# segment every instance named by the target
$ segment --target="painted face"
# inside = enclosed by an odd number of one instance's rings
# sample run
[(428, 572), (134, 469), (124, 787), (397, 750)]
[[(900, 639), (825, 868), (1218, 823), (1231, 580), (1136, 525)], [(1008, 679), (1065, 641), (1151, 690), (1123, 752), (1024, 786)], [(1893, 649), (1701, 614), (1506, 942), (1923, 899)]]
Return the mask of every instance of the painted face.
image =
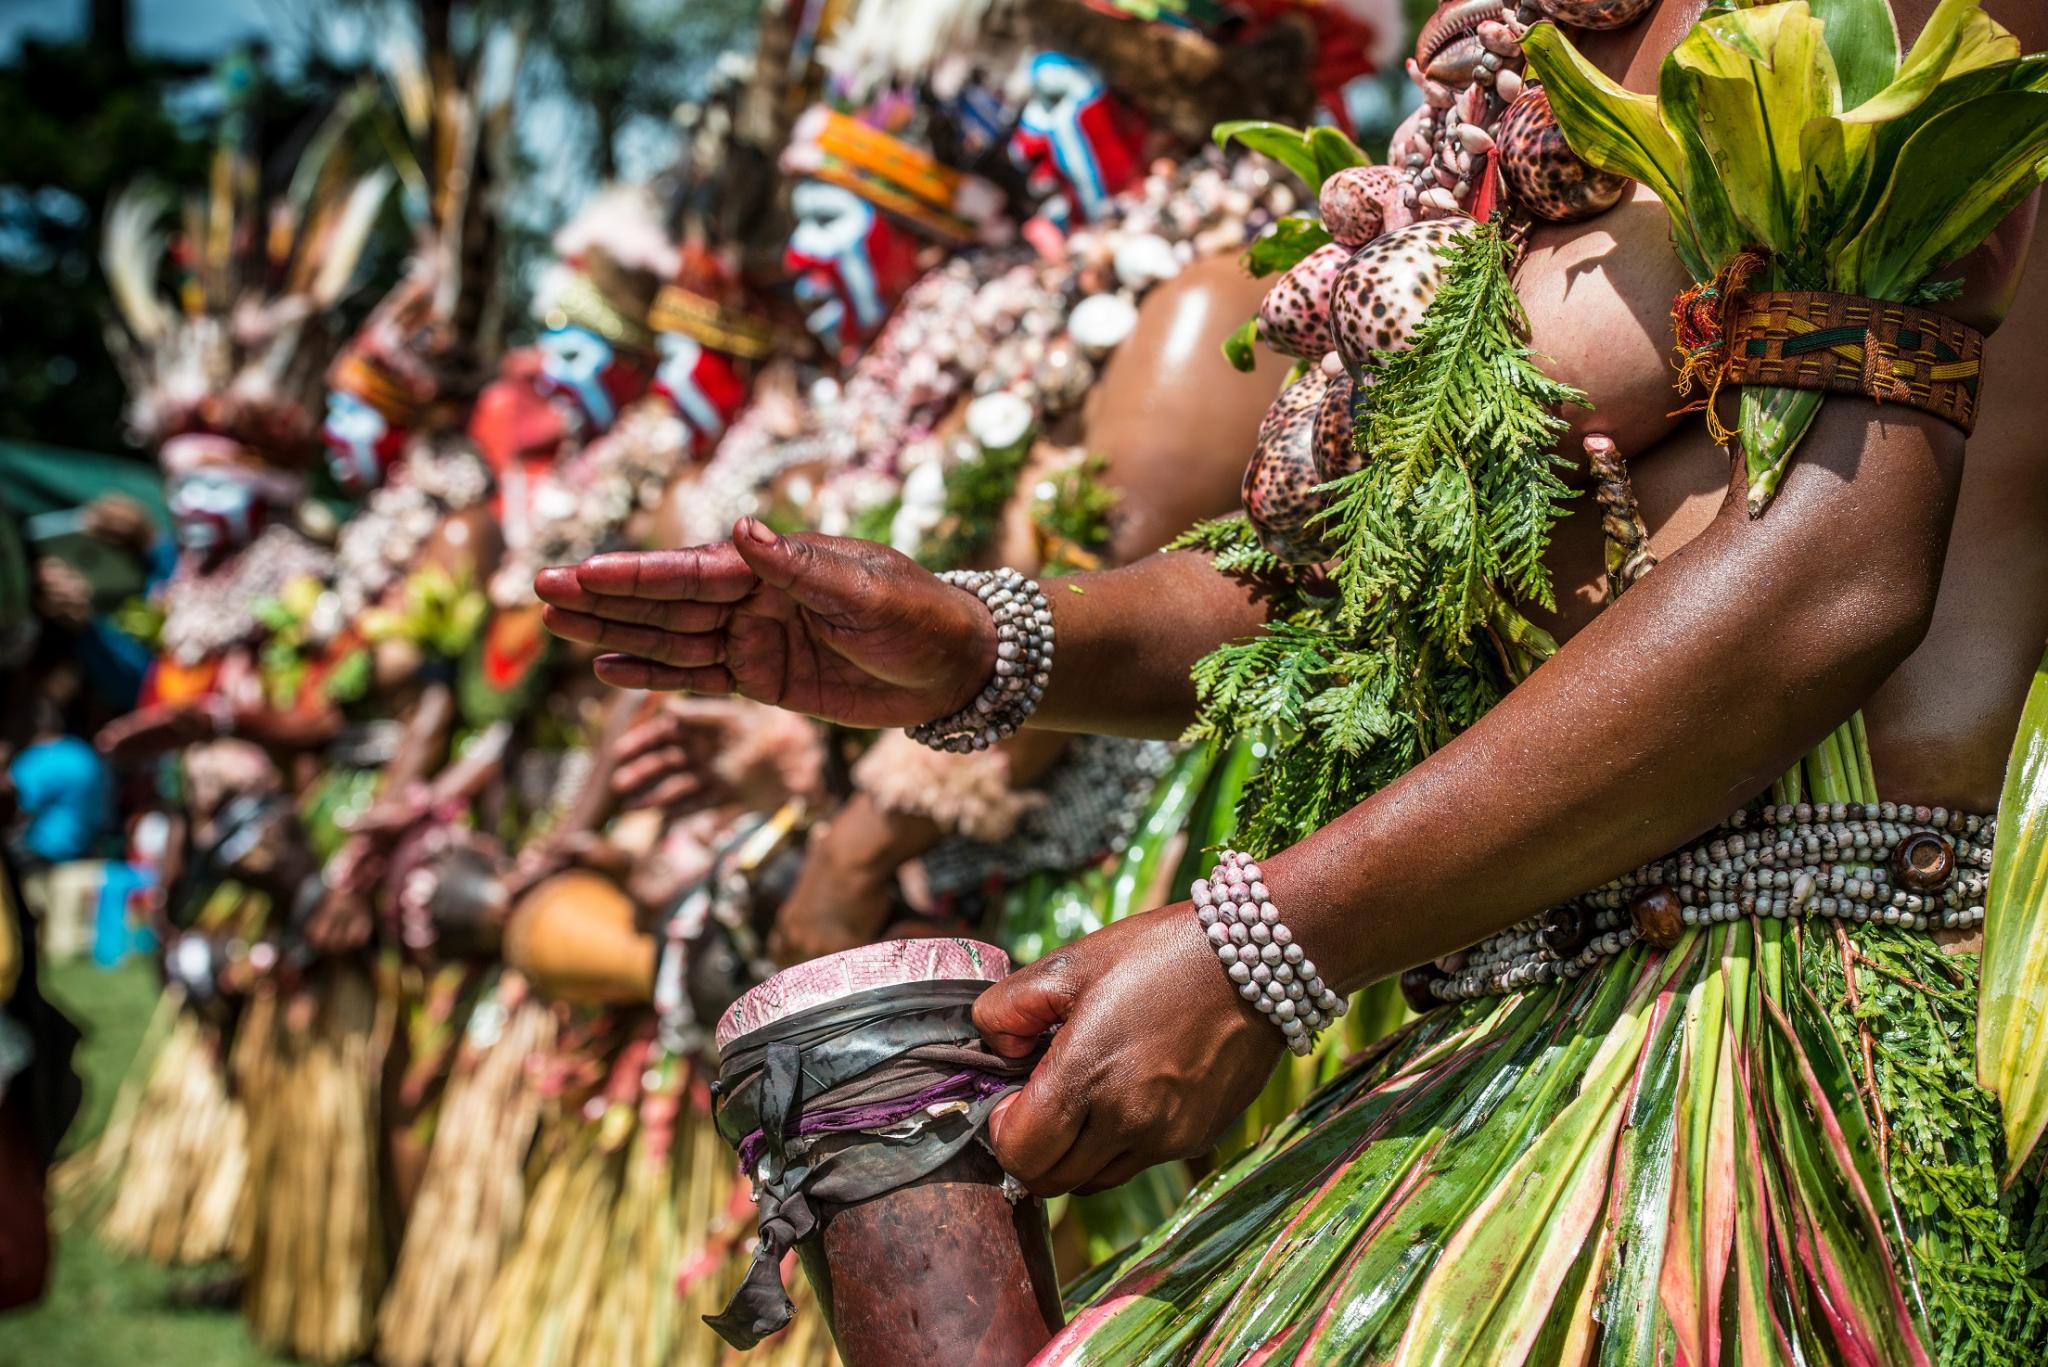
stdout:
[(1011, 142), (1012, 153), (1040, 190), (1064, 188), (1085, 220), (1097, 220), (1108, 208), (1112, 197), (1135, 181), (1142, 171), (1143, 125), (1136, 115), (1117, 102), (1094, 66), (1059, 53), (1040, 53), (1030, 62), (1031, 93)]
[(175, 476), (169, 481), (167, 500), (174, 524), (174, 535), (180, 549), (212, 563), (252, 543), (267, 521), (268, 507), (255, 483), (231, 466), (204, 466)]
[(336, 390), (329, 393), (323, 432), (329, 469), (337, 485), (351, 496), (360, 496), (380, 486), (403, 450), (407, 431), (390, 423), (380, 411), (354, 394)]
[(691, 337), (670, 333), (660, 337), (661, 357), (653, 388), (673, 405), (692, 435), (695, 454), (706, 457), (745, 401), (746, 387), (732, 361), (721, 353), (707, 349)]
[(874, 335), (916, 275), (916, 242), (853, 192), (829, 183), (811, 180), (798, 183), (791, 196), (795, 221), (784, 263), (795, 277), (795, 293), (810, 330), (828, 347), (844, 355)]
[(495, 487), (493, 509), (501, 519), (508, 538), (523, 534), (530, 521), (533, 492), (546, 485), (546, 473), (571, 439), (578, 414), (574, 403), (558, 394), (543, 378), (543, 358), (538, 347), (521, 347), (505, 354), (498, 374), (479, 396), (470, 417), (469, 434), (493, 475)]
[(645, 391), (647, 380), (639, 366), (594, 331), (574, 325), (547, 329), (538, 340), (543, 388), (570, 398), (589, 428), (585, 435), (595, 435), (609, 429), (621, 408)]

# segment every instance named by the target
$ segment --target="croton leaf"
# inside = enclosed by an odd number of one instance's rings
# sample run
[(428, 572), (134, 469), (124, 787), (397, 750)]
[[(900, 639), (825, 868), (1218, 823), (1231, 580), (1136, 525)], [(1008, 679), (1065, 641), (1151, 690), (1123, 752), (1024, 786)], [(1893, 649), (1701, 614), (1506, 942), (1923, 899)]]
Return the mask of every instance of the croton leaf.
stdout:
[(1243, 263), (1253, 276), (1263, 277), (1287, 270), (1333, 239), (1320, 221), (1296, 215), (1290, 215), (1277, 220), (1271, 231), (1258, 239), (1243, 253)]
[(2048, 93), (2008, 91), (1975, 99), (1931, 117), (1902, 146), (1884, 195), (1863, 227), (1836, 257), (1839, 285), (1880, 298), (1897, 298), (1933, 271), (1975, 248), (2048, 174)]
[(1698, 115), (1693, 125), (1724, 186), (1728, 202), (1754, 241), (1788, 257), (1801, 254), (1809, 212), (1803, 131), (1813, 119), (1830, 117), (1839, 110), (1839, 84), (1821, 25), (1802, 0), (1791, 0), (1707, 19), (1696, 26), (1667, 58), (1660, 90), (1685, 91)]
[(1211, 134), (1217, 146), (1223, 147), (1233, 140), (1284, 165), (1304, 182), (1311, 194), (1318, 194), (1327, 175), (1346, 166), (1366, 163), (1363, 152), (1336, 130), (1317, 127), (1304, 130), (1266, 120), (1235, 120), (1216, 124)]
[(1893, 78), (1882, 90), (1848, 109), (1842, 118), (1855, 123), (1881, 123), (1901, 118), (1917, 109), (1942, 82), (1963, 76), (1969, 72), (2017, 60), (2022, 54), (2017, 40), (1981, 12), (1981, 0), (1941, 0)]
[(1248, 320), (1225, 339), (1222, 348), (1225, 358), (1237, 371), (1249, 373), (1256, 368), (1257, 358), (1255, 349), (1258, 333), (1258, 321), (1255, 317)]
[(1317, 126), (1306, 131), (1306, 142), (1317, 167), (1318, 179), (1313, 188), (1320, 190), (1321, 181), (1343, 169), (1373, 164), (1371, 158), (1348, 136), (1340, 130), (1329, 126)]
[(1623, 89), (1587, 60), (1554, 24), (1546, 22), (1533, 26), (1522, 43), (1532, 76), (1541, 81), (1569, 145), (1578, 156), (1599, 169), (1640, 181), (1657, 194), (1672, 216), (1678, 250), (1695, 278), (1706, 278), (1715, 263), (1706, 258), (1692, 230), (1683, 187), (1687, 179), (1686, 154), (1659, 116), (1657, 99)]
[(2007, 1181), (2023, 1166), (2048, 1127), (2048, 658), (2043, 658), (2027, 698), (1998, 810), (1998, 848), (1986, 901), (1976, 1049), (1978, 1080), (2001, 1099), (2007, 1148), (2004, 1173)]
[(1870, 99), (1893, 82), (1900, 65), (1899, 35), (1889, 0), (1810, 0), (1811, 12), (1825, 27), (1827, 48), (1832, 55), (1840, 85), (1843, 106), (1853, 108)]

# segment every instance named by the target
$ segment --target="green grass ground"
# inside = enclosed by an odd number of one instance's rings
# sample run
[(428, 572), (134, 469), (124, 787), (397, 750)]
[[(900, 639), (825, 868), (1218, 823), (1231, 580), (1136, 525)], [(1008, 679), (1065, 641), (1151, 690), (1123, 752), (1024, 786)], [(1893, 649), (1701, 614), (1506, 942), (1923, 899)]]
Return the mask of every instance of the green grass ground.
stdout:
[[(191, 1309), (179, 1304), (179, 1293), (213, 1277), (190, 1271), (171, 1271), (111, 1256), (87, 1231), (60, 1234), (54, 1280), (46, 1302), (30, 1310), (0, 1316), (0, 1367), (253, 1367), (284, 1362), (254, 1347), (233, 1309)], [(102, 1128), (116, 1090), (140, 1042), (156, 999), (156, 979), (150, 966), (136, 961), (110, 973), (79, 961), (54, 968), (44, 978), (45, 992), (65, 1009), (86, 1033), (78, 1064), (86, 1085), (85, 1106), (66, 1146), (76, 1149)]]

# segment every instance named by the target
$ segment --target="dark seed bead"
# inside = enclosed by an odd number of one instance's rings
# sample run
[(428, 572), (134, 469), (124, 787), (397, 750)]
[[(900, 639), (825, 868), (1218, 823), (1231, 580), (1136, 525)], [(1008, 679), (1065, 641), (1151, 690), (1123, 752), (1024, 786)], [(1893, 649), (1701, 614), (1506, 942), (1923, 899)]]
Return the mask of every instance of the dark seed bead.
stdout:
[(1544, 947), (1554, 956), (1561, 959), (1574, 956), (1583, 950), (1592, 933), (1587, 918), (1576, 905), (1567, 904), (1545, 912), (1541, 937)]
[(1948, 837), (1933, 830), (1925, 830), (1912, 833), (1899, 842), (1892, 852), (1890, 867), (1894, 879), (1904, 887), (1923, 892), (1935, 891), (1945, 885), (1953, 874), (1957, 863), (1953, 843)]
[(1400, 990), (1408, 1007), (1419, 1014), (1427, 1013), (1440, 1005), (1440, 1000), (1432, 990), (1432, 986), (1447, 977), (1433, 965), (1422, 965), (1405, 971), (1400, 978)]
[(1684, 929), (1681, 904), (1670, 886), (1661, 884), (1637, 894), (1630, 904), (1631, 922), (1638, 937), (1659, 948), (1667, 949), (1676, 944)]

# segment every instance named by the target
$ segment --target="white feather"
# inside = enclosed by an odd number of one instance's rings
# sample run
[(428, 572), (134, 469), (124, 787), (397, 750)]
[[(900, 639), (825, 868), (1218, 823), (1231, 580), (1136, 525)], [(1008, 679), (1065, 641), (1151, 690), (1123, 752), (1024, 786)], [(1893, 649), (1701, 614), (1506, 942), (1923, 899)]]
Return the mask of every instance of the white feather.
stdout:
[(976, 51), (984, 46), (983, 31), (1000, 11), (1014, 5), (1017, 0), (858, 0), (854, 9), (843, 21), (822, 56), (822, 62), (849, 98), (859, 100), (892, 79), (925, 77), (946, 55)]
[(162, 225), (166, 197), (150, 187), (132, 186), (122, 191), (107, 211), (101, 254), (102, 264), (115, 305), (133, 336), (146, 346), (160, 342), (171, 325), (171, 311), (156, 289), (155, 274), (163, 255), (167, 236)]
[(308, 292), (316, 307), (327, 307), (346, 294), (385, 199), (397, 181), (396, 174), (388, 165), (364, 176), (353, 186), (324, 241), (318, 244), (323, 254)]

